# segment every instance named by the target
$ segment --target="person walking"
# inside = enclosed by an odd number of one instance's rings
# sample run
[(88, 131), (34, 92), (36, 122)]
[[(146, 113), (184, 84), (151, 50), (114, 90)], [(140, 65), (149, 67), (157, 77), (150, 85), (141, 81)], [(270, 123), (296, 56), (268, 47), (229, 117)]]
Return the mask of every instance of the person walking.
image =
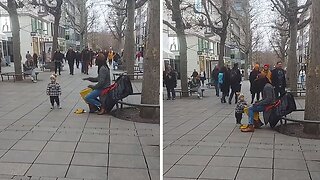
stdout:
[(109, 50), (107, 53), (107, 60), (109, 64), (109, 66), (111, 66), (113, 62), (115, 54), (115, 53), (112, 48), (110, 45)]
[(91, 60), (91, 53), (88, 48), (87, 45), (84, 50), (83, 48), (82, 55), (82, 59), (81, 57), (82, 61), (83, 73), (88, 75), (88, 67)]
[(27, 61), (30, 60), (32, 60), (33, 59), (29, 51), (28, 50), (26, 56), (25, 56)]
[(200, 74), (200, 79), (202, 83), (202, 86), (206, 85), (204, 83), (204, 82), (206, 79), (206, 75), (205, 71), (201, 71)]
[(218, 75), (220, 70), (219, 69), (218, 65), (217, 64), (212, 72), (212, 77), (214, 82), (216, 94), (217, 97), (219, 97), (219, 86)]
[(218, 75), (219, 86), (222, 93), (221, 103), (226, 103), (226, 99), (225, 98), (229, 92), (230, 86), (230, 75), (227, 68), (224, 66), (223, 66), (220, 71)]
[(250, 84), (251, 100), (251, 105), (254, 102), (255, 96), (258, 102), (260, 98), (260, 93), (258, 87), (257, 88), (257, 83), (254, 81), (258, 78), (258, 74), (260, 74), (259, 68), (259, 64), (255, 64), (254, 68), (250, 73), (249, 78)]
[(61, 109), (59, 98), (60, 95), (61, 97), (61, 88), (59, 84), (58, 82), (57, 84), (56, 78), (57, 78), (56, 74), (54, 74), (50, 76), (50, 81), (51, 81), (47, 86), (46, 94), (49, 96), (50, 96), (51, 109), (55, 108), (54, 107), (54, 102), (56, 102), (58, 108)]
[(72, 48), (73, 47), (70, 47), (67, 52), (66, 55), (66, 59), (67, 59), (70, 71), (70, 75), (74, 75), (74, 62), (76, 58), (76, 54)]
[(191, 76), (193, 78), (198, 76), (198, 73), (195, 68)]
[(171, 93), (172, 95), (172, 100), (175, 100), (176, 96), (174, 87), (175, 89), (177, 85), (177, 81), (176, 72), (172, 70), (172, 68), (169, 64), (165, 73), (164, 80), (165, 86), (166, 84), (167, 94), (167, 100), (170, 100), (171, 98)]
[(274, 70), (272, 70), (272, 85), (276, 88), (274, 89), (275, 93), (275, 96), (277, 99), (281, 97), (285, 94), (286, 80), (285, 76), (285, 72), (282, 68), (282, 62), (280, 61), (278, 61)]
[(33, 59), (34, 65), (37, 69), (38, 67), (38, 56), (35, 52), (33, 55)]
[(59, 74), (60, 76), (61, 74), (61, 68), (64, 57), (64, 55), (59, 51), (61, 50), (57, 49), (54, 54), (53, 59), (53, 60), (55, 64), (55, 73), (56, 75), (58, 70)]
[(240, 93), (241, 89), (241, 82), (242, 78), (241, 73), (238, 67), (238, 63), (235, 63), (233, 67), (230, 71), (230, 78), (231, 92), (229, 96), (229, 100), (228, 103), (231, 104), (232, 99), (235, 94), (235, 104), (237, 104), (238, 98), (238, 93)]
[(81, 53), (78, 51), (76, 51), (76, 65), (77, 69), (79, 69), (79, 65), (81, 61)]

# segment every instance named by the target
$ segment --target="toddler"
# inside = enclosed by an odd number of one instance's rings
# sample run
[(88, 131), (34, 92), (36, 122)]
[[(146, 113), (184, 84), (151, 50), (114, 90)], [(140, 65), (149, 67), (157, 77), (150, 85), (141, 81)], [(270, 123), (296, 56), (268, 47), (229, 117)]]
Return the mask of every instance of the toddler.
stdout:
[(56, 74), (52, 74), (50, 77), (51, 82), (48, 84), (46, 93), (47, 93), (48, 96), (50, 96), (50, 101), (52, 106), (51, 109), (55, 108), (54, 107), (54, 102), (56, 102), (58, 108), (61, 109), (60, 103), (59, 101), (59, 97), (61, 94), (61, 89), (60, 85), (56, 82), (57, 75)]
[(235, 110), (236, 125), (237, 124), (241, 124), (242, 116), (243, 112), (244, 114), (244, 110), (247, 106), (247, 102), (244, 99), (244, 95), (242, 94), (240, 94), (238, 98), (240, 100), (237, 103)]

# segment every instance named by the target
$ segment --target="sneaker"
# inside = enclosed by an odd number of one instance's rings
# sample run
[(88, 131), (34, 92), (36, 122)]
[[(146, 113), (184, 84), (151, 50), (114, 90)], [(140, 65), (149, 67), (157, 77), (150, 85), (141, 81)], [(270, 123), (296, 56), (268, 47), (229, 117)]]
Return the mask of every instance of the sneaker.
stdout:
[(62, 107), (60, 106), (57, 108), (62, 109)]
[(198, 94), (199, 95), (197, 95), (200, 100), (201, 96)]
[(33, 80), (33, 83), (37, 83), (37, 81), (35, 80)]
[(175, 100), (175, 98), (172, 98), (172, 100)]
[(54, 107), (52, 105), (50, 109), (54, 109)]
[(171, 100), (171, 98), (167, 98), (167, 100)]

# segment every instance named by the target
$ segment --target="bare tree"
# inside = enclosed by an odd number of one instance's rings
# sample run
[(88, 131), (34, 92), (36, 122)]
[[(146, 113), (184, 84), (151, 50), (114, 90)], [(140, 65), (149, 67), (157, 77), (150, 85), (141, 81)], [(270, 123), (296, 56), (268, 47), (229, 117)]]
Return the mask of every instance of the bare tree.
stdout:
[(275, 27), (284, 31), (289, 31), (290, 37), (290, 43), (288, 51), (288, 57), (287, 70), (288, 76), (287, 74), (288, 83), (289, 87), (293, 92), (297, 90), (297, 56), (296, 52), (297, 46), (297, 31), (302, 28), (306, 26), (310, 21), (310, 18), (306, 19), (302, 19), (303, 16), (299, 16), (302, 14), (306, 12), (311, 4), (311, 0), (306, 0), (308, 1), (304, 4), (298, 7), (298, 0), (271, 0), (273, 6), (289, 24), (289, 28), (287, 29), (283, 29), (279, 26)]
[[(254, 19), (254, 15), (251, 14), (252, 10), (251, 6), (250, 8), (249, 0), (242, 1), (241, 8), (242, 13), (238, 14), (237, 15), (237, 19), (239, 22), (241, 33), (240, 31), (240, 36), (242, 36), (245, 38), (232, 38), (232, 39), (240, 50), (245, 53), (245, 65), (244, 70), (245, 68), (245, 73), (244, 75), (245, 79), (248, 79), (248, 68), (252, 61), (252, 49), (256, 42), (255, 40), (254, 43), (252, 39), (253, 37), (253, 33), (252, 33), (257, 27), (257, 25), (253, 25)], [(232, 31), (231, 32), (232, 34), (236, 34)]]
[(88, 0), (78, 0), (80, 1), (76, 1), (76, 8), (79, 12), (80, 20), (78, 23), (76, 20), (77, 19), (72, 17), (74, 16), (66, 9), (66, 12), (68, 16), (68, 18), (74, 28), (80, 35), (80, 49), (84, 49), (84, 47), (87, 43), (87, 35), (88, 33), (92, 28), (96, 22), (97, 20), (96, 14), (94, 13), (89, 14), (87, 10), (92, 9), (94, 3), (92, 2), (88, 4)]
[[(120, 2), (111, 1), (112, 5), (113, 6), (109, 6), (112, 8), (109, 13), (105, 21), (109, 29), (113, 36), (118, 42), (115, 49), (119, 52), (120, 52), (122, 46), (124, 35), (125, 26), (126, 22), (126, 12), (124, 9), (126, 4), (124, 3), (127, 1), (123, 0), (118, 1)], [(120, 7), (122, 9), (115, 8), (114, 9), (115, 5), (116, 7)]]
[[(196, 13), (202, 14), (206, 18), (200, 18), (198, 23), (197, 24), (198, 26), (210, 28), (212, 35), (217, 34), (220, 38), (220, 44), (219, 61), (218, 63), (219, 67), (225, 66), (224, 65), (225, 46), (226, 42), (228, 29), (229, 21), (231, 18), (231, 11), (230, 7), (231, 5), (231, 1), (229, 0), (221, 0), (217, 1), (213, 0), (201, 0), (201, 4), (204, 9), (204, 13), (203, 11), (198, 11), (195, 9)], [(210, 13), (211, 5), (216, 10), (217, 14), (217, 16), (213, 16), (211, 12)]]
[(275, 24), (276, 24), (277, 27), (281, 27), (279, 28), (274, 28), (274, 31), (269, 39), (269, 42), (272, 48), (282, 62), (286, 63), (286, 59), (288, 55), (289, 39), (290, 36), (288, 31), (283, 30), (283, 29), (287, 29), (289, 25), (286, 20), (280, 17), (279, 17)]
[(16, 80), (20, 81), (23, 79), (22, 76), (21, 60), (20, 47), (20, 28), (19, 19), (17, 11), (17, 9), (24, 7), (24, 5), (22, 1), (18, 0), (19, 1), (13, 0), (7, 0), (7, 5), (6, 5), (2, 2), (0, 2), (0, 6), (9, 13), (10, 18), (12, 26), (12, 30), (13, 50), (13, 54), (14, 62), (15, 74), (19, 74), (16, 76)]
[[(305, 119), (309, 120), (320, 121), (320, 92), (319, 88), (320, 76), (320, 50), (319, 52), (320, 44), (320, 38), (319, 40), (320, 32), (320, 16), (319, 18), (320, 10), (320, 1), (313, 1), (311, 15), (311, 39), (310, 37), (311, 43), (311, 58), (308, 64), (307, 78), (306, 87), (307, 85), (306, 94), (305, 113), (304, 115)], [(311, 134), (320, 134), (319, 124), (305, 124), (303, 132)]]
[[(160, 62), (159, 64), (160, 56), (160, 36), (159, 38), (160, 30), (160, 0), (150, 0), (148, 6), (149, 4), (149, 20), (148, 18), (149, 23), (147, 39), (146, 54), (144, 62), (144, 71), (142, 87), (141, 104), (159, 104), (160, 72)], [(143, 107), (140, 112), (140, 116), (143, 118), (149, 118), (153, 117), (160, 118), (160, 113), (159, 109)]]
[(175, 23), (175, 26), (170, 23), (169, 22), (164, 20), (163, 23), (166, 25), (176, 33), (179, 42), (179, 46), (180, 64), (181, 82), (182, 96), (185, 97), (189, 96), (188, 91), (188, 85), (187, 64), (187, 44), (185, 30), (190, 28), (190, 24), (186, 23), (183, 18), (181, 5), (182, 1), (178, 0), (165, 0), (166, 6), (172, 13), (172, 19)]

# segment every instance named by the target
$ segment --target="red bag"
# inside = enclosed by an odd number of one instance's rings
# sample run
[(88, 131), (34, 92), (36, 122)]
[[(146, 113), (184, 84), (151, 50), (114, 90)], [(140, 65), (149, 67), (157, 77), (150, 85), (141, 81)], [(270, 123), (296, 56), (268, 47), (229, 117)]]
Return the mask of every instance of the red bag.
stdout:
[(102, 90), (101, 95), (102, 96), (108, 93), (112, 90), (116, 88), (118, 85), (119, 84), (115, 83)]

